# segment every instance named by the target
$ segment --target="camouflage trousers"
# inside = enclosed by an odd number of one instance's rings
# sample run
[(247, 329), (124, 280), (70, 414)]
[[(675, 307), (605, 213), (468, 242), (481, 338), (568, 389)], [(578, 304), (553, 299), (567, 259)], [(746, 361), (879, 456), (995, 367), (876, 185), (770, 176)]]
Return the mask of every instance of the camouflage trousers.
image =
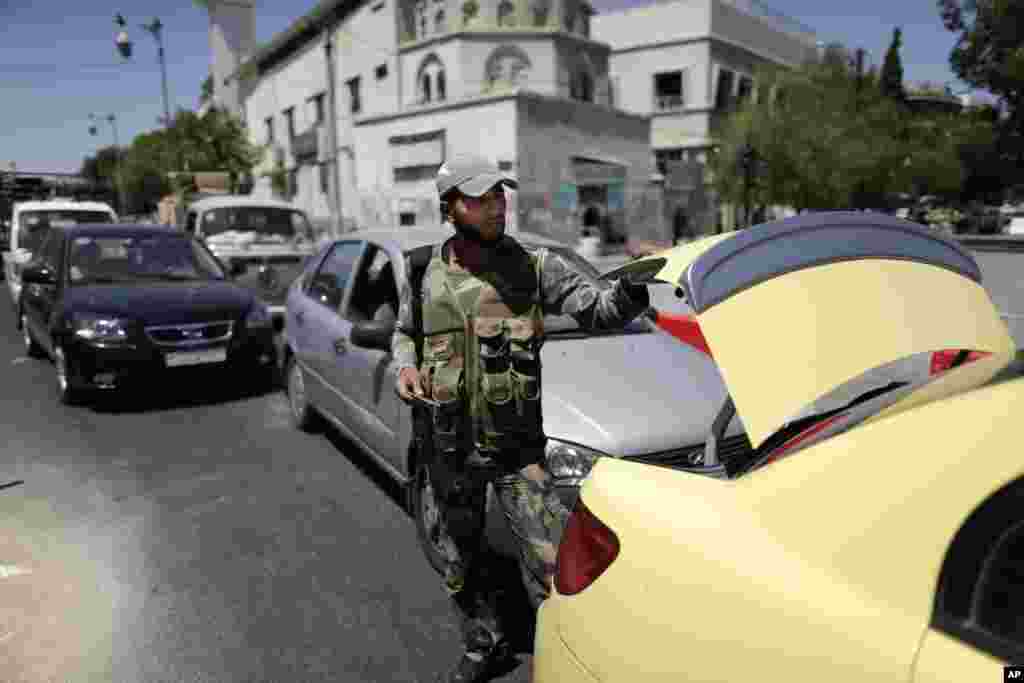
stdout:
[(528, 596), (534, 608), (549, 595), (554, 572), (557, 548), (570, 513), (558, 497), (551, 476), (538, 465), (530, 465), (512, 473), (499, 475), (487, 481), (475, 480), (459, 499), (441, 505), (440, 526), (437, 546), (446, 560), (444, 584), (463, 620), (464, 635), (468, 651), (486, 651), (505, 639), (498, 606), (509, 585), (496, 569), (501, 559), (485, 540), (488, 482), (493, 489), (494, 497), (514, 536), (518, 551), (521, 577)]

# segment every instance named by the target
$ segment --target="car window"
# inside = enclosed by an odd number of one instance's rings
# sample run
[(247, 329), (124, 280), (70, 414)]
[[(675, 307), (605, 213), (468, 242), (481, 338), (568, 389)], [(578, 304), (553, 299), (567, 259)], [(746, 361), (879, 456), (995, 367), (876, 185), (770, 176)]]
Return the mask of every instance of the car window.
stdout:
[(399, 295), (392, 260), (387, 251), (377, 245), (369, 245), (368, 250), (354, 279), (353, 291), (346, 309), (345, 317), (355, 322), (374, 320), (379, 321), (397, 321)]
[(231, 232), (254, 233), (256, 237), (266, 241), (286, 241), (300, 237), (311, 240), (312, 232), (308, 221), (303, 213), (293, 209), (257, 206), (213, 208), (202, 213), (202, 231), (204, 236), (208, 238), (219, 234)]
[(197, 225), (197, 213), (194, 211), (189, 211), (186, 220), (185, 231), (191, 234), (195, 234), (196, 229)]
[(18, 246), (32, 252), (36, 251), (42, 244), (43, 239), (51, 228), (81, 224), (102, 223), (114, 222), (113, 216), (109, 212), (75, 209), (69, 210), (32, 210), (20, 212), (18, 220)]
[(334, 310), (339, 309), (354, 268), (364, 248), (364, 243), (359, 241), (337, 243), (330, 251), (311, 278), (307, 292), (309, 297)]
[(175, 281), (223, 279), (224, 274), (218, 263), (192, 239), (182, 234), (153, 235), (148, 234), (132, 236), (75, 236), (70, 245), (68, 272), (72, 284), (84, 284), (162, 280)]

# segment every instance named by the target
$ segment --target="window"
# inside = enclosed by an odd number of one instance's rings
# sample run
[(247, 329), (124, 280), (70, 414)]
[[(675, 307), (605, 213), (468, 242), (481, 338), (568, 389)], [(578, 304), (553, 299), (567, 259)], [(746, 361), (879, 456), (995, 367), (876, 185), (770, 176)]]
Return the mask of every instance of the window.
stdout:
[(514, 165), (512, 161), (499, 161), (498, 166), (499, 170), (504, 171), (511, 171)]
[(529, 58), (522, 49), (514, 45), (501, 45), (492, 52), (485, 63), (484, 89), (489, 90), (502, 84), (514, 86), (520, 86), (526, 81), (531, 66)]
[(288, 189), (290, 198), (293, 199), (298, 195), (298, 168), (296, 167), (288, 171)]
[(541, 27), (547, 24), (550, 11), (550, 4), (545, 0), (535, 0), (531, 5), (530, 9), (533, 20), (533, 25), (536, 27)]
[(360, 77), (356, 77), (349, 79), (346, 83), (349, 91), (350, 105), (350, 112), (353, 114), (357, 114), (361, 112), (360, 83)]
[(655, 98), (654, 107), (656, 111), (662, 111), (680, 109), (684, 104), (683, 81), (683, 71), (674, 71), (672, 72), (654, 74), (654, 88)]
[(584, 71), (578, 71), (573, 75), (570, 85), (570, 98), (587, 102), (593, 102), (593, 81), (590, 75)]
[(735, 73), (728, 69), (723, 68), (719, 70), (716, 91), (715, 109), (727, 109), (732, 105), (733, 93), (735, 78)]
[(563, 12), (563, 30), (567, 32), (572, 33), (575, 29), (575, 24), (576, 16), (571, 5), (565, 4)]
[(443, 64), (435, 53), (431, 53), (424, 58), (417, 72), (417, 89), (420, 103), (428, 103), (435, 99), (439, 101), (444, 100), (446, 96), (446, 87)]
[(326, 195), (329, 191), (329, 166), (325, 163), (318, 164), (319, 174), (319, 185), (321, 193)]
[(264, 120), (266, 132), (266, 138), (267, 144), (272, 144), (275, 142), (274, 127), (274, 122), (273, 117), (268, 117)]
[(387, 77), (388, 71), (387, 64), (381, 64), (376, 67), (375, 74), (377, 80), (382, 80)]
[(202, 219), (202, 237), (208, 237), (226, 232), (253, 232), (258, 241), (287, 241), (300, 235), (309, 238), (311, 234), (311, 228), (304, 213), (296, 210), (269, 206), (241, 206), (212, 209), (204, 212)]
[(497, 13), (498, 11), (497, 20), (499, 26), (512, 26), (516, 25), (515, 7), (513, 3), (509, 0), (503, 0), (499, 3)]
[(669, 168), (670, 162), (676, 162), (684, 160), (684, 150), (681, 148), (673, 149), (661, 149), (655, 150), (656, 167), (659, 173), (663, 175), (667, 175)]
[(311, 298), (335, 311), (340, 307), (355, 265), (363, 251), (363, 242), (341, 242), (333, 247), (311, 279), (307, 293)]
[(423, 74), (421, 77), (421, 96), (422, 102), (427, 103), (431, 102), (431, 83), (429, 74)]
[(399, 167), (393, 169), (393, 174), (394, 182), (412, 182), (433, 181), (436, 177), (437, 172), (439, 165), (431, 164), (429, 165), (423, 165)]
[(315, 125), (319, 125), (323, 123), (325, 119), (325, 93), (321, 92), (308, 99), (308, 101), (312, 106), (314, 122)]
[(197, 225), (197, 219), (198, 217), (196, 211), (189, 211), (186, 220), (185, 231), (191, 234), (195, 234), (196, 229)]
[(753, 80), (748, 76), (740, 76), (738, 86), (737, 101), (742, 102), (751, 96), (753, 91)]
[(399, 224), (404, 227), (413, 226), (416, 224), (416, 214), (411, 212), (401, 212), (399, 215)]
[(353, 290), (347, 307), (346, 318), (356, 322), (373, 320), (379, 322), (396, 322), (399, 303), (399, 292), (392, 262), (386, 250), (370, 244), (361, 262), (361, 266), (353, 282)]
[(295, 132), (294, 107), (289, 107), (283, 111), (286, 123), (286, 128), (289, 141), (294, 140)]

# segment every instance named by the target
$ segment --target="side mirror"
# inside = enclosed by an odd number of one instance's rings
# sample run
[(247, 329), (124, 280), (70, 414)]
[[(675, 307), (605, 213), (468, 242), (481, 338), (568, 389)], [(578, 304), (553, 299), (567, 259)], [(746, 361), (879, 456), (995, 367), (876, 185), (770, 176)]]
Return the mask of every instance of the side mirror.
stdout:
[(357, 323), (353, 326), (351, 333), (351, 343), (360, 347), (385, 351), (391, 351), (391, 341), (395, 328), (395, 323), (391, 321), (368, 321)]
[(21, 271), (21, 278), (23, 283), (39, 285), (54, 285), (57, 281), (56, 274), (46, 265), (35, 263), (24, 265)]
[(234, 259), (230, 261), (229, 269), (229, 273), (232, 278), (239, 277), (247, 272), (247, 264), (243, 261)]

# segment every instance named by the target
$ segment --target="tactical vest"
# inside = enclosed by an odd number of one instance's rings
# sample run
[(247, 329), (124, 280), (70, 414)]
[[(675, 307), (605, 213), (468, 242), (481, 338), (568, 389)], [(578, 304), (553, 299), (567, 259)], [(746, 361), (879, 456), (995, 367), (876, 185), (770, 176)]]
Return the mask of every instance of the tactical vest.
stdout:
[(423, 279), (423, 362), (421, 368), (428, 394), (439, 404), (434, 420), (435, 444), (443, 452), (474, 448), (485, 453), (543, 445), (540, 380), (540, 348), (543, 338), (543, 315), (540, 297), (540, 274), (544, 251), (534, 256), (514, 242), (505, 258), (495, 257), (496, 268), (477, 276), (453, 263), (445, 264), (441, 244), (435, 247)]

